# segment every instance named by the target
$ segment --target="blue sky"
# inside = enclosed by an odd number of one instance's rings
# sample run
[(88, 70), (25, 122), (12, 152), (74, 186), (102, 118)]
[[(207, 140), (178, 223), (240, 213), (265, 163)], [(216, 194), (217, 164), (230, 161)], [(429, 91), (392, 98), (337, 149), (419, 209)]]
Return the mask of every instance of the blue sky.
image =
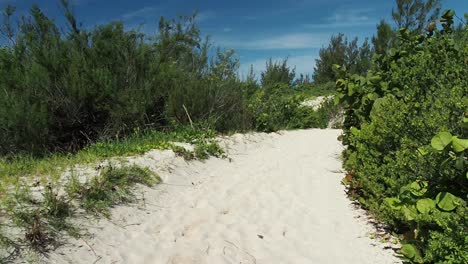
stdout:
[[(318, 52), (320, 48), (327, 45), (331, 35), (341, 32), (350, 37), (358, 36), (361, 40), (374, 34), (376, 25), (382, 17), (389, 20), (394, 0), (239, 0), (235, 1), (209, 0), (201, 1), (160, 0), (73, 0), (78, 19), (87, 27), (91, 27), (97, 24), (118, 20), (124, 20), (131, 28), (143, 24), (142, 29), (148, 33), (154, 33), (160, 16), (173, 17), (182, 14), (190, 14), (197, 9), (199, 14), (198, 22), (203, 34), (209, 35), (216, 46), (235, 49), (241, 62), (241, 74), (246, 72), (252, 63), (257, 73), (262, 70), (268, 58), (278, 59), (289, 57), (290, 64), (296, 67), (298, 73), (312, 73)], [(0, 6), (10, 3), (17, 6), (20, 13), (26, 12), (33, 2), (38, 4), (49, 16), (57, 20), (61, 18), (58, 0), (0, 0)], [(443, 0), (443, 8), (454, 8), (461, 18), (468, 10), (468, 0)]]

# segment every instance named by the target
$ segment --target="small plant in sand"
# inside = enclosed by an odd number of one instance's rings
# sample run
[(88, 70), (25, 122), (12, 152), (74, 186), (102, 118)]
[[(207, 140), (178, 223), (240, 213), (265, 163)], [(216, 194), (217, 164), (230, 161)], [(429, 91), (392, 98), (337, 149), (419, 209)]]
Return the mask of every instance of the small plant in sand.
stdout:
[(30, 188), (23, 184), (18, 186), (12, 195), (3, 201), (1, 209), (12, 228), (17, 231), (17, 235), (3, 239), (1, 246), (6, 249), (11, 248), (18, 249), (18, 247), (28, 247), (40, 253), (44, 253), (50, 249), (50, 247), (56, 244), (56, 238), (61, 231), (72, 230), (71, 225), (68, 224), (67, 219), (71, 214), (69, 202), (63, 197), (57, 195), (52, 186), (49, 185), (45, 187), (41, 197), (34, 197), (33, 193)]
[(132, 188), (137, 184), (142, 184), (147, 186), (151, 186), (160, 182), (159, 176), (152, 172), (147, 168), (142, 168), (137, 166), (123, 167), (118, 168), (111, 165), (102, 169), (101, 174), (84, 183), (80, 183), (76, 177), (72, 177), (67, 187), (67, 192), (69, 196), (78, 200), (81, 207), (88, 211), (109, 216), (109, 208), (117, 204), (129, 202), (133, 201), (135, 197), (132, 192)]
[(187, 161), (195, 159), (195, 153), (192, 151), (188, 150), (183, 147), (174, 145), (172, 148), (173, 152), (178, 156), (182, 157)]
[(224, 150), (215, 142), (202, 142), (198, 144), (197, 144), (195, 148), (195, 155), (198, 159), (202, 160), (206, 160), (207, 159), (211, 156), (219, 157), (223, 157), (224, 154)]
[[(23, 249), (28, 248), (40, 254), (45, 254), (51, 249), (59, 245), (60, 239), (65, 234), (76, 237), (80, 235), (79, 230), (69, 221), (71, 216), (75, 213), (77, 204), (86, 210), (100, 215), (109, 216), (109, 208), (120, 203), (130, 202), (135, 199), (131, 189), (137, 184), (151, 186), (160, 182), (160, 178), (147, 168), (142, 168), (135, 165), (119, 167), (108, 166), (101, 169), (101, 174), (84, 183), (80, 183), (76, 177), (72, 177), (65, 189), (65, 194), (59, 194), (61, 189), (56, 186), (49, 184), (42, 188), (38, 185), (39, 190), (33, 190), (26, 184), (18, 183), (15, 188), (2, 199), (0, 205), (0, 263), (6, 262), (20, 255)], [(8, 226), (8, 234), (4, 231)]]

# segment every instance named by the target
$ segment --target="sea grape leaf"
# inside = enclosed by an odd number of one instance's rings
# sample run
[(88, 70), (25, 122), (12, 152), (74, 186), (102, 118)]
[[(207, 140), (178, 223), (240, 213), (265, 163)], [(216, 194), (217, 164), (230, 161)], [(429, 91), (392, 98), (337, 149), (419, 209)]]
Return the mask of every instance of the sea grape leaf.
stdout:
[(451, 143), (452, 139), (452, 135), (448, 132), (440, 132), (440, 133), (433, 137), (431, 141), (431, 146), (435, 149), (441, 151), (448, 145)]
[(355, 127), (351, 127), (350, 130), (351, 133), (356, 136), (359, 135), (360, 130)]
[(449, 18), (453, 18), (454, 14), (455, 16), (455, 11), (452, 9), (447, 9), (449, 10), (445, 10), (442, 15), (442, 18), (448, 19)]
[(427, 191), (428, 186), (428, 182), (426, 181), (415, 181), (409, 185), (409, 189), (412, 194), (418, 197), (420, 197), (424, 195)]
[(400, 210), (402, 207), (402, 203), (400, 199), (393, 197), (389, 198), (385, 198), (384, 201), (391, 209), (396, 210)]
[(436, 197), (436, 203), (438, 207), (444, 211), (453, 211), (459, 204), (458, 198), (452, 194), (448, 192), (440, 192)]
[(461, 155), (456, 159), (455, 166), (458, 170), (464, 170), (465, 166), (465, 159), (464, 155)]
[(432, 199), (428, 198), (424, 198), (426, 199), (421, 199), (417, 201), (416, 206), (416, 207), (419, 212), (423, 214), (427, 214), (436, 207), (435, 203)]
[(453, 137), (452, 138), (452, 146), (454, 151), (458, 153), (461, 152), (466, 151), (464, 150), (468, 149), (468, 139), (461, 139), (455, 136)]
[(414, 205), (406, 206), (406, 205), (402, 207), (401, 211), (402, 211), (404, 216), (407, 221), (411, 221), (416, 219), (418, 217), (417, 215), (417, 211)]
[(422, 263), (422, 259), (421, 255), (419, 251), (414, 245), (408, 244), (403, 244), (401, 250), (400, 248), (399, 253), (403, 255), (405, 257), (413, 262), (418, 263)]
[(418, 152), (421, 156), (425, 156), (430, 153), (429, 152), (429, 151), (427, 146), (422, 146), (424, 147), (420, 147), (418, 148)]

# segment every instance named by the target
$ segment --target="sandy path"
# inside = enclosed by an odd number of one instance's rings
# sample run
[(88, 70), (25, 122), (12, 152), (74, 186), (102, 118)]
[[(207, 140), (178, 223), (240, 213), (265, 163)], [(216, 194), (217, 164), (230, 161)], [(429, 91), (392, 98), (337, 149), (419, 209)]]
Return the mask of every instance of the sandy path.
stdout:
[(186, 163), (178, 158), (171, 166), (171, 172), (165, 170), (161, 172), (166, 183), (153, 189), (144, 189), (145, 204), (141, 201), (139, 210), (136, 205), (114, 208), (112, 221), (100, 220), (89, 230), (93, 235), (84, 241), (74, 241), (75, 245), (63, 247), (51, 255), (49, 261), (56, 263), (104, 263), (298, 263), (401, 263), (393, 255), (375, 240), (368, 238), (369, 226), (355, 216), (359, 215), (346, 197), (340, 181), (343, 175), (339, 173), (341, 163), (337, 158), (342, 149), (336, 139), (340, 132), (336, 130), (303, 130), (271, 134), (237, 135), (227, 141), (231, 160), (211, 159), (204, 163), (196, 162)]

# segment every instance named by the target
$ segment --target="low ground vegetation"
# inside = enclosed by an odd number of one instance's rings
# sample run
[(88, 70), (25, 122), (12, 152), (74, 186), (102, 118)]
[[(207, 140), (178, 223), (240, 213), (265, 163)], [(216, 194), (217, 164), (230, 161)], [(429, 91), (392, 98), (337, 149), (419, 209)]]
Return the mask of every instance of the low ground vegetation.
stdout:
[(0, 262), (11, 260), (21, 255), (26, 248), (37, 253), (46, 254), (49, 250), (61, 245), (64, 236), (78, 237), (82, 235), (82, 230), (77, 229), (70, 220), (72, 216), (81, 216), (85, 213), (92, 213), (98, 216), (109, 217), (109, 208), (119, 204), (132, 202), (135, 198), (132, 191), (136, 184), (151, 186), (160, 182), (160, 178), (148, 169), (135, 166), (125, 166), (117, 167), (111, 165), (100, 168), (99, 175), (84, 183), (80, 183), (78, 179), (73, 177), (64, 188), (52, 183), (42, 187), (38, 186), (32, 187), (26, 184), (20, 184), (6, 194), (0, 202), (0, 220), (2, 220), (3, 233), (0, 233), (1, 243), (0, 251), (2, 255)]

